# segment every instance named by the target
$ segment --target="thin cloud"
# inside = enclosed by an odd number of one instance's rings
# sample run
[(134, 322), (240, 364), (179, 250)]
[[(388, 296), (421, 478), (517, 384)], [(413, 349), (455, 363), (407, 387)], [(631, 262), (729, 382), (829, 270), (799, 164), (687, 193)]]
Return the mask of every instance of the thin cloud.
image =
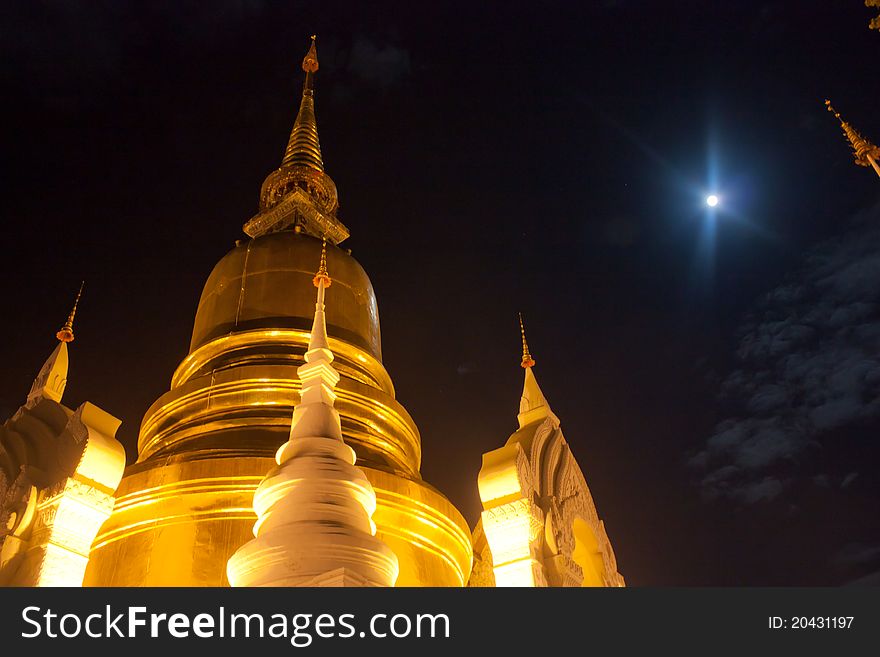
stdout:
[[(789, 482), (773, 475), (780, 464), (795, 464), (808, 449), (821, 444), (830, 431), (880, 416), (880, 205), (854, 218), (852, 228), (843, 235), (819, 245), (805, 256), (802, 268), (786, 282), (765, 295), (741, 329), (737, 355), (738, 368), (721, 383), (721, 403), (731, 411), (688, 462), (697, 472), (702, 472), (699, 485), (707, 498), (725, 497), (749, 504), (777, 498)], [(840, 483), (842, 489), (852, 484), (856, 477), (854, 472)], [(811, 475), (817, 485), (828, 485), (827, 477)]]
[(348, 63), (348, 70), (361, 81), (369, 85), (381, 88), (387, 88), (393, 86), (411, 73), (411, 65), (409, 52), (401, 48), (388, 43), (380, 44), (360, 35), (354, 41)]

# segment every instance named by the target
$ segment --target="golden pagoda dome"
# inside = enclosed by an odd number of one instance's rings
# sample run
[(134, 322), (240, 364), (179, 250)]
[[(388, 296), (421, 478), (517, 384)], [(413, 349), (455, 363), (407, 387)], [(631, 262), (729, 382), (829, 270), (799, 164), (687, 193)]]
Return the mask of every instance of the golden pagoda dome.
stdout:
[[(264, 235), (236, 246), (219, 261), (206, 282), (197, 310), (190, 348), (191, 352), (217, 337), (238, 332), (268, 328), (289, 328), (309, 330), (314, 312), (314, 302), (309, 298), (314, 274), (314, 264), (321, 254), (321, 240), (301, 232), (287, 230)], [(364, 350), (381, 360), (381, 344), (376, 298), (368, 276), (361, 266), (348, 252), (328, 243), (327, 253), (328, 265), (334, 273), (334, 294), (327, 298), (328, 329), (332, 335)]]
[[(217, 263), (206, 281), (197, 310), (189, 352), (172, 375), (170, 388), (146, 411), (138, 436), (138, 460), (128, 468), (118, 490), (115, 510), (94, 541), (83, 583), (88, 586), (222, 586), (228, 584), (226, 569), (230, 556), (253, 536), (255, 490), (274, 464), (279, 447), (290, 437), (293, 409), (301, 402), (301, 383), (297, 372), (306, 361), (316, 309), (314, 287), (330, 269), (334, 292), (325, 299), (326, 339), (339, 380), (332, 393), (342, 435), (377, 495), (374, 520), (378, 535), (401, 560), (397, 586), (464, 586), (470, 576), (472, 549), (467, 523), (450, 501), (420, 478), (421, 440), (416, 424), (397, 399), (392, 381), (382, 363), (378, 312), (374, 289), (359, 262), (337, 245), (349, 236), (347, 227), (339, 220), (335, 185), (323, 171), (314, 112), (314, 78), (318, 61), (313, 40), (302, 66), (305, 76), (302, 101), (281, 166), (269, 174), (261, 190), (259, 212), (242, 226), (249, 239), (241, 241)], [(316, 277), (313, 266), (320, 260), (323, 264)], [(326, 243), (326, 262), (321, 258), (322, 243)]]

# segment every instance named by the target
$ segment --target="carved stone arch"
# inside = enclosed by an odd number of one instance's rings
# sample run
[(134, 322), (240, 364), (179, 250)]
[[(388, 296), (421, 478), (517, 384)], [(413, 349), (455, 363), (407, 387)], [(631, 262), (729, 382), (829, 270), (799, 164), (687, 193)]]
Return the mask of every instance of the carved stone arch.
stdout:
[(574, 548), (571, 556), (572, 560), (580, 566), (582, 578), (581, 587), (600, 587), (605, 585), (605, 562), (600, 541), (590, 523), (578, 515), (572, 523), (571, 531), (574, 538)]

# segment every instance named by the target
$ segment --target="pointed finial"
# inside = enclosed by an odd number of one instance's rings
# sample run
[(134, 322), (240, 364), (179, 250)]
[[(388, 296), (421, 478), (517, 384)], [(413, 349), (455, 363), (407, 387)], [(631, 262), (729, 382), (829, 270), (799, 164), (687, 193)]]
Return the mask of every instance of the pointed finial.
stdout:
[[(310, 48), (302, 62), (302, 68), (305, 73), (303, 84), (303, 91), (299, 110), (288, 143), (282, 163), (282, 167), (289, 165), (304, 166), (318, 172), (323, 173), (324, 169), (317, 128), (314, 104), (314, 74), (318, 69), (318, 65), (315, 42), (313, 36)], [(289, 182), (287, 176), (282, 179)], [(335, 195), (335, 186), (331, 192)]]
[(302, 70), (308, 73), (314, 73), (318, 71), (319, 67), (316, 51), (316, 35), (312, 35), (310, 47), (302, 63)]
[(77, 295), (73, 306), (65, 323), (60, 330), (56, 333), (56, 337), (59, 341), (67, 343), (74, 341), (73, 324), (77, 308), (85, 282), (83, 281)]
[(880, 159), (880, 149), (872, 143), (860, 135), (850, 124), (843, 120), (841, 116), (832, 106), (830, 100), (825, 99), (826, 108), (838, 119), (845, 135), (853, 148), (853, 153), (856, 164), (867, 167), (872, 165), (880, 176), (880, 167), (878, 167), (877, 160)]
[(519, 321), (522, 339), (522, 356), (521, 367), (528, 369), (535, 365), (535, 361), (530, 354), (526, 338), (523, 321), (521, 312), (519, 314)]
[(333, 283), (327, 269), (326, 252), (326, 236), (322, 240), (322, 248), (319, 268), (313, 279), (313, 283), (315, 287), (319, 287), (320, 283), (323, 282), (325, 288), (330, 286)]
[(827, 110), (833, 114), (842, 124), (843, 121), (840, 115), (833, 107), (830, 100), (826, 99), (825, 103)]

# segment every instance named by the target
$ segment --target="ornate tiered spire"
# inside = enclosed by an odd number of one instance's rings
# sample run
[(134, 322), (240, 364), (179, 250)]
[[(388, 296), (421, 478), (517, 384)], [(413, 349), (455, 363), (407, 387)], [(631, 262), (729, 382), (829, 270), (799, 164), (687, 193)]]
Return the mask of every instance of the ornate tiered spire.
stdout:
[(287, 145), (282, 165), (300, 165), (308, 167), (320, 172), (324, 172), (314, 107), (314, 74), (318, 71), (319, 67), (316, 50), (316, 36), (312, 35), (310, 48), (302, 62), (302, 69), (305, 73), (302, 97), (298, 114)]
[(519, 320), (522, 342), (522, 353), (521, 366), (525, 371), (523, 391), (520, 403), (520, 411), (518, 417), (520, 428), (535, 421), (551, 416), (555, 417), (552, 412), (547, 401), (542, 392), (533, 371), (535, 361), (531, 355), (526, 338), (522, 316), (520, 313)]
[(261, 188), (260, 201), (260, 212), (245, 223), (243, 229), (246, 234), (254, 238), (270, 233), (292, 229), (317, 237), (324, 237), (332, 244), (338, 244), (349, 236), (348, 228), (336, 217), (338, 209), (338, 194), (333, 180), (325, 173), (319, 140), (315, 112), (315, 100), (314, 79), (319, 67), (314, 36), (312, 36), (310, 47), (302, 62), (302, 69), (305, 73), (302, 96), (298, 113), (287, 146), (281, 166), (267, 176)]
[(73, 306), (66, 321), (60, 330), (56, 334), (57, 339), (62, 342), (68, 343), (74, 341), (75, 338), (73, 330), (73, 324), (77, 308), (85, 282), (83, 281), (77, 295)]
[(321, 263), (313, 280), (317, 288), (316, 309), (305, 360), (297, 371), (301, 383), (300, 402), (294, 410), (289, 440), (276, 453), (277, 465), (263, 479), (254, 496), (253, 506), (258, 518), (254, 528), (255, 538), (239, 548), (227, 562), (227, 576), (232, 586), (393, 586), (399, 573), (397, 557), (387, 545), (375, 536), (376, 527), (372, 520), (376, 505), (375, 492), (362, 470), (355, 466), (356, 452), (343, 441), (339, 413), (334, 409), (335, 387), (341, 377), (331, 364), (334, 358), (327, 339), (324, 301), (325, 289), (332, 283), (326, 265), (326, 241), (322, 247)]
[(872, 166), (879, 177), (880, 175), (880, 165), (878, 165), (878, 159), (880, 159), (880, 149), (868, 140), (861, 136), (850, 124), (843, 120), (841, 116), (832, 106), (830, 100), (826, 100), (825, 104), (827, 108), (839, 121), (845, 135), (852, 146), (855, 163), (861, 166)]

